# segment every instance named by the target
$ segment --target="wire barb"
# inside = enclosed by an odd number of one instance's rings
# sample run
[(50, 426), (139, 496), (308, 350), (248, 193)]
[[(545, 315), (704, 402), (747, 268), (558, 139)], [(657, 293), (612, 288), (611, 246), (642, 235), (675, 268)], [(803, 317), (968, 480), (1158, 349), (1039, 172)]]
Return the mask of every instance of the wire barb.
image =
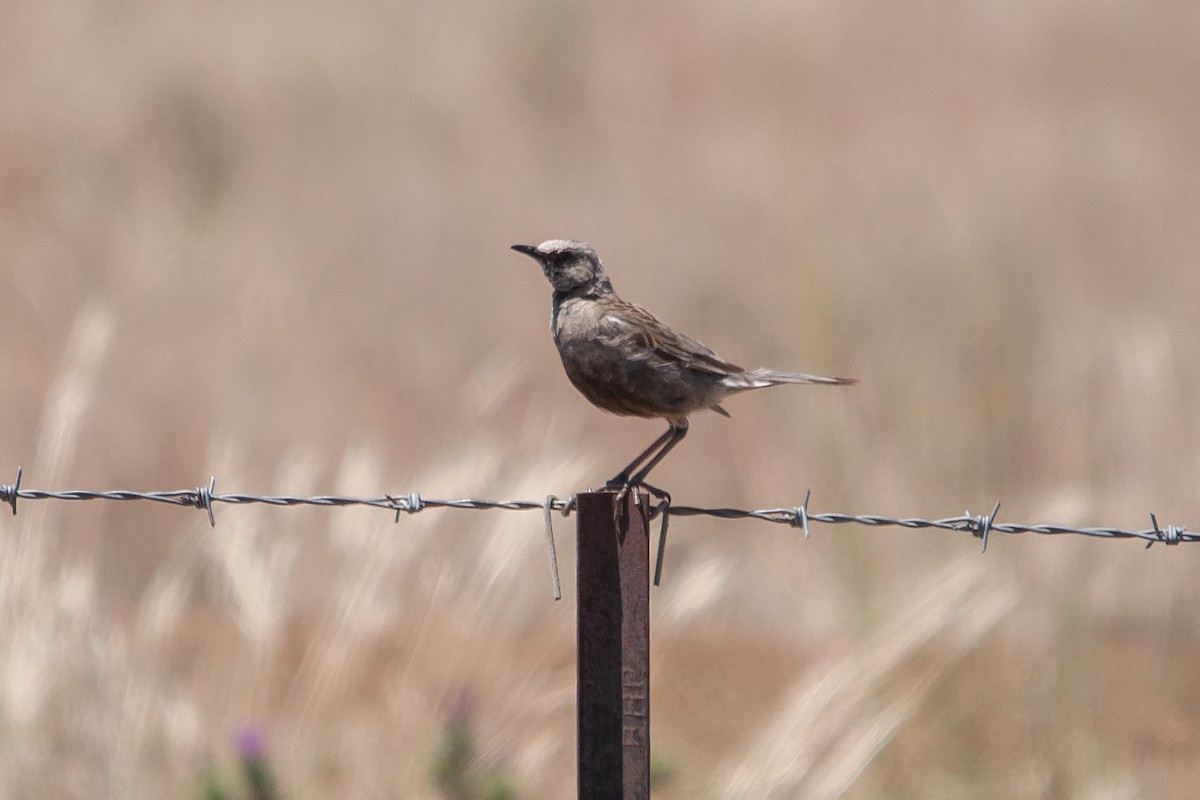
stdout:
[(11, 508), (13, 517), (17, 514), (17, 509), (16, 505), (20, 492), (20, 487), (23, 471), (21, 466), (17, 466), (17, 470), (15, 483), (11, 485), (6, 485), (0, 484), (0, 502), (8, 503)]
[[(382, 504), (395, 510), (394, 522), (399, 523), (401, 511), (411, 514), (420, 512), (426, 507), (426, 503), (418, 492), (411, 492), (401, 497), (390, 495), (383, 496), (386, 502)], [(357, 498), (344, 498), (349, 503), (338, 503), (347, 504), (359, 502)], [(360, 503), (368, 505), (377, 504), (368, 500)]]
[(199, 486), (194, 490), (191, 499), (191, 503), (195, 508), (206, 510), (210, 522), (210, 526), (215, 528), (215, 518), (212, 505), (215, 489), (215, 476), (210, 476), (210, 481), (207, 487)]
[[(552, 511), (559, 500), (551, 494), (546, 496), (543, 507), (543, 515), (551, 573), (554, 597), (556, 601), (561, 600), (561, 585), (558, 567), (554, 534), (552, 520)], [(563, 504), (564, 509), (563, 513), (566, 514), (566, 504)], [(575, 500), (573, 494), (571, 501)]]
[(801, 505), (792, 508), (792, 517), (790, 524), (794, 527), (802, 527), (806, 541), (810, 536), (808, 506), (811, 494), (811, 490), (806, 488), (804, 499)]
[(1152, 523), (1152, 529), (1156, 538), (1147, 542), (1144, 549), (1149, 549), (1156, 541), (1160, 541), (1169, 546), (1179, 544), (1186, 529), (1175, 525), (1168, 525), (1161, 529), (1153, 511), (1150, 515)]
[(994, 505), (992, 511), (986, 515), (982, 515), (972, 516), (968, 510), (965, 515), (968, 520), (968, 525), (973, 535), (982, 540), (982, 545), (981, 552), (986, 554), (988, 541), (988, 536), (993, 527), (995, 518), (1001, 503), (998, 499)]

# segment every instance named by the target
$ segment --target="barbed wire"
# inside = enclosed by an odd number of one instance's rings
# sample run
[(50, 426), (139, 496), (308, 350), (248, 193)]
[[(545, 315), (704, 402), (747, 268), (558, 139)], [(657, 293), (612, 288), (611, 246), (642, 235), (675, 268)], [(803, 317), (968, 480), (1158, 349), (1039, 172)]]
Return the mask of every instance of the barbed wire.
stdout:
[[(811, 493), (806, 491), (802, 504), (785, 507), (756, 509), (725, 507), (703, 507), (674, 504), (667, 493), (645, 486), (659, 501), (651, 507), (651, 518), (706, 516), (724, 519), (753, 519), (802, 528), (806, 537), (810, 535), (810, 524), (855, 524), (873, 527), (897, 527), (964, 532), (981, 539), (985, 550), (989, 534), (1079, 535), (1111, 539), (1134, 539), (1170, 545), (1200, 541), (1200, 532), (1173, 525), (1160, 526), (1154, 513), (1150, 513), (1151, 528), (1138, 530), (1113, 527), (1079, 527), (1049, 523), (1004, 523), (995, 521), (1001, 503), (997, 502), (988, 514), (965, 514), (938, 519), (809, 511)], [(21, 488), (22, 471), (19, 467), (14, 484), (0, 484), (0, 504), (7, 504), (16, 515), (18, 500), (86, 501), (91, 500), (155, 502), (206, 510), (211, 525), (215, 526), (214, 504), (287, 506), (372, 507), (393, 511), (398, 523), (401, 512), (409, 514), (437, 508), (528, 511), (542, 510), (547, 518), (553, 510), (568, 516), (575, 508), (574, 495), (562, 499), (552, 494), (543, 500), (493, 500), (477, 498), (441, 499), (426, 498), (417, 492), (366, 497), (335, 495), (301, 496), (291, 495), (217, 494), (215, 476), (204, 487), (159, 491), (108, 490), (49, 490)]]
[[(49, 490), (22, 488), (23, 468), (18, 467), (14, 484), (0, 484), (0, 504), (7, 504), (16, 516), (18, 500), (106, 501), (147, 501), (206, 510), (210, 524), (215, 527), (214, 504), (287, 506), (374, 507), (394, 512), (397, 523), (402, 513), (411, 514), (438, 508), (489, 510), (542, 510), (555, 599), (561, 598), (552, 516), (555, 510), (568, 517), (575, 509), (575, 494), (563, 499), (551, 494), (543, 500), (493, 500), (477, 498), (431, 499), (416, 492), (363, 497), (339, 495), (259, 495), (239, 493), (217, 494), (213, 475), (206, 486), (162, 491), (109, 490)], [(802, 504), (787, 507), (751, 509), (728, 507), (703, 507), (674, 504), (669, 493), (647, 484), (643, 487), (658, 501), (650, 509), (650, 519), (661, 519), (654, 582), (660, 584), (666, 538), (670, 517), (706, 516), (722, 519), (754, 519), (801, 528), (806, 539), (810, 536), (810, 524), (856, 524), (871, 527), (896, 527), (964, 532), (980, 539), (985, 553), (990, 534), (1078, 535), (1110, 539), (1136, 539), (1145, 541), (1147, 548), (1156, 543), (1168, 545), (1200, 541), (1200, 533), (1175, 524), (1160, 526), (1155, 513), (1150, 513), (1151, 528), (1138, 530), (1113, 527), (1079, 527), (1049, 523), (1024, 524), (996, 522), (1000, 504), (998, 500), (988, 514), (973, 514), (968, 510), (961, 515), (937, 519), (809, 511), (811, 492), (806, 490)]]

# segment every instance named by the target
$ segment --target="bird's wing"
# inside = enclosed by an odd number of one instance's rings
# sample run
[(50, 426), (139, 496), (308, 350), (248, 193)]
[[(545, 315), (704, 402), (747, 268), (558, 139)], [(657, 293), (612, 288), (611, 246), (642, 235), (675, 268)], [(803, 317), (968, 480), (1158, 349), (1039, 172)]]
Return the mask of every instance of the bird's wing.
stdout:
[(745, 369), (721, 358), (713, 350), (697, 340), (672, 330), (655, 316), (639, 306), (621, 300), (605, 310), (600, 322), (601, 335), (615, 340), (634, 341), (647, 359), (653, 356), (699, 371), (721, 376), (743, 373)]

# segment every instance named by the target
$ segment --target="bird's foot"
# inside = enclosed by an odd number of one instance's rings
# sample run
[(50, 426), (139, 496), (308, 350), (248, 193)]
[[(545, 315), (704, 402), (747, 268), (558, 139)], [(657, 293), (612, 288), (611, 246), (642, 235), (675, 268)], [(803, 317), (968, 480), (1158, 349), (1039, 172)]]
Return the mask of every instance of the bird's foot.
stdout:
[(606, 482), (606, 488), (617, 488), (618, 490), (615, 500), (615, 505), (620, 506), (630, 488), (636, 488), (637, 484), (631, 481), (627, 472), (623, 472)]
[(619, 474), (606, 483), (606, 488), (614, 488), (618, 489), (615, 500), (618, 506), (623, 502), (627, 493), (632, 489), (642, 489), (658, 500), (665, 501), (669, 505), (671, 501), (671, 496), (669, 492), (648, 483), (636, 477), (631, 478), (624, 474)]
[(631, 482), (629, 472), (625, 471), (613, 477), (606, 482), (606, 488), (619, 488), (629, 486)]
[(670, 493), (657, 487), (642, 481), (638, 485), (652, 496), (661, 502), (665, 501), (666, 506), (670, 506), (672, 499)]

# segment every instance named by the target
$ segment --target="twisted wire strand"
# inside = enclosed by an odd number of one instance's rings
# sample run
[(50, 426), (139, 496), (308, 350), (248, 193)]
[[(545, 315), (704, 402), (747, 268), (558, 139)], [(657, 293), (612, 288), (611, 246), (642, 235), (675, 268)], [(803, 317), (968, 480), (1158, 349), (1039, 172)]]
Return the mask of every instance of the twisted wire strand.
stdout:
[[(551, 495), (543, 500), (495, 500), (480, 498), (432, 499), (416, 493), (361, 497), (341, 495), (260, 495), (240, 493), (216, 493), (214, 477), (204, 487), (159, 491), (67, 489), (53, 490), (21, 488), (22, 473), (19, 467), (14, 484), (0, 484), (0, 502), (16, 513), (18, 500), (90, 501), (94, 500), (155, 502), (206, 510), (214, 526), (213, 504), (289, 506), (372, 507), (393, 511), (398, 522), (401, 511), (410, 514), (437, 508), (488, 510), (542, 511), (549, 531), (551, 511), (557, 511), (566, 516), (574, 511), (574, 497), (560, 498)], [(651, 517), (663, 517), (663, 536), (668, 517), (706, 516), (721, 519), (752, 519), (804, 528), (807, 536), (811, 522), (831, 525), (854, 524), (872, 527), (895, 527), (963, 532), (982, 539), (985, 551), (989, 534), (1078, 535), (1110, 539), (1134, 539), (1171, 545), (1200, 541), (1200, 533), (1175, 525), (1160, 526), (1155, 515), (1151, 513), (1151, 528), (1137, 530), (1114, 527), (1079, 527), (1050, 523), (1012, 523), (996, 521), (998, 502), (990, 514), (974, 515), (969, 512), (956, 516), (935, 519), (810, 511), (810, 495), (806, 492), (804, 502), (797, 506), (757, 509), (726, 507), (705, 507), (674, 504), (666, 494), (651, 509)]]

